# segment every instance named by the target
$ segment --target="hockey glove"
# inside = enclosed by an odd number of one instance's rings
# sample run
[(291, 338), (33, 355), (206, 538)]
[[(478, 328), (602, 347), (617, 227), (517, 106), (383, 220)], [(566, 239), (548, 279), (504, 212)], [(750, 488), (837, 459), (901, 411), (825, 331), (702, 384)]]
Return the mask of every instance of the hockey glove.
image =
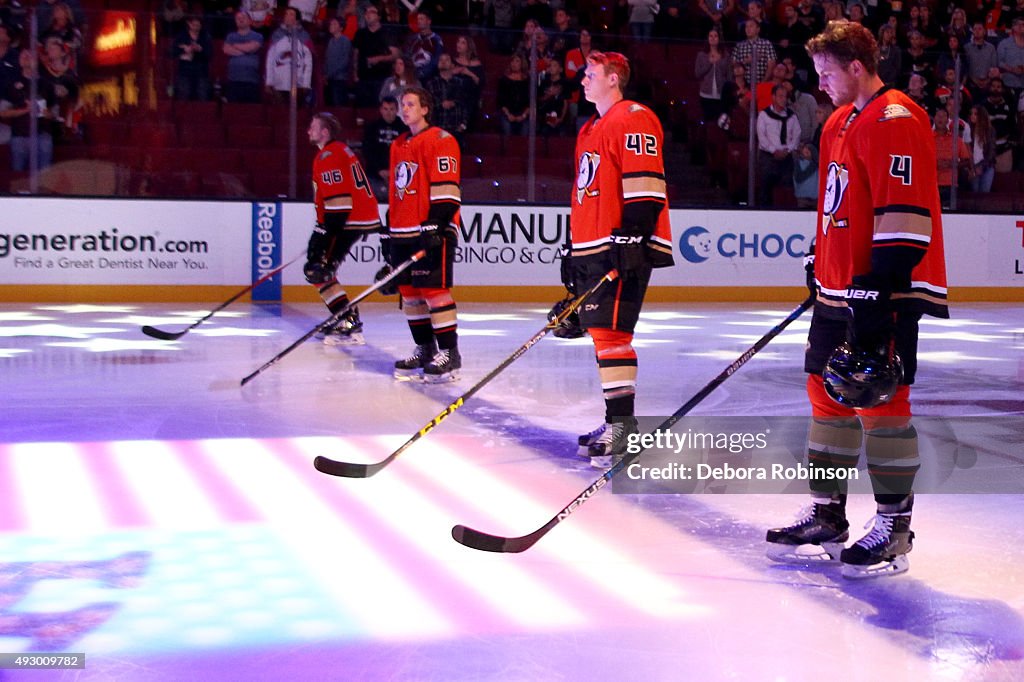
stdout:
[(420, 244), (422, 248), (428, 251), (439, 248), (443, 242), (443, 236), (437, 223), (423, 223), (420, 227)]
[[(378, 289), (380, 294), (387, 296), (395, 295), (399, 293), (398, 288), (397, 278)], [(393, 271), (391, 266), (388, 264), (378, 270), (374, 277), (374, 283), (378, 282), (390, 275)]]
[(560, 274), (561, 280), (567, 291), (572, 295), (576, 293), (575, 281), (573, 273), (571, 252), (568, 247), (563, 247), (559, 250), (560, 262)]
[(806, 285), (811, 297), (816, 299), (817, 293), (817, 286), (815, 276), (815, 245), (812, 243), (805, 254), (803, 260), (806, 278)]
[(316, 223), (310, 236), (307, 248), (307, 261), (312, 262), (321, 261), (326, 262), (329, 256), (329, 251), (331, 247), (332, 239), (323, 223)]
[(385, 263), (389, 266), (393, 266), (394, 262), (394, 258), (390, 234), (385, 233), (381, 233), (380, 238), (380, 244), (382, 257)]
[(646, 264), (645, 243), (645, 237), (639, 233), (619, 230), (613, 230), (610, 239), (610, 246), (611, 266), (616, 269), (621, 277), (625, 279), (635, 276), (637, 271)]
[(893, 339), (894, 329), (894, 316), (890, 301), (890, 293), (888, 289), (877, 285), (870, 276), (856, 276), (844, 295), (852, 317), (849, 329), (849, 340), (855, 349), (873, 352), (884, 351)]

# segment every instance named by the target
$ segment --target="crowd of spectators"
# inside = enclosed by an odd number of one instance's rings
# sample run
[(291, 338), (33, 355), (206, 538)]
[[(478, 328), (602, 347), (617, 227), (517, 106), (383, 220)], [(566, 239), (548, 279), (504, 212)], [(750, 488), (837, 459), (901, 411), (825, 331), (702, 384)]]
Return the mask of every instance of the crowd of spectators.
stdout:
[[(294, 76), (301, 106), (390, 107), (406, 86), (421, 85), (435, 96), (435, 122), (460, 138), (473, 131), (570, 137), (593, 111), (580, 92), (587, 53), (596, 48), (629, 49), (663, 39), (677, 42), (690, 62), (663, 66), (692, 74), (690, 85), (703, 122), (718, 130), (711, 142), (744, 141), (754, 129), (760, 180), (759, 203), (771, 204), (776, 186), (789, 185), (800, 203), (811, 203), (818, 134), (830, 108), (817, 91), (815, 74), (802, 45), (829, 20), (844, 17), (870, 27), (880, 41), (879, 73), (886, 84), (904, 90), (934, 117), (937, 142), (950, 135), (948, 181), (978, 192), (990, 191), (995, 173), (1024, 168), (1021, 140), (1024, 86), (1024, 0), (845, 0), (607, 0), (472, 0), (463, 3), (414, 0), (289, 0), (289, 5), (269, 0), (164, 0), (158, 11), (163, 59), (168, 67), (168, 92), (178, 100), (285, 103), (290, 99)], [(0, 143), (10, 143), (12, 169), (26, 169), (30, 121), (37, 118), (39, 166), (50, 163), (54, 141), (78, 134), (80, 69), (88, 20), (77, 0), (38, 0), (39, 49), (33, 54), (26, 46), (25, 9), (15, 0), (0, 0)], [(38, 73), (39, 98), (30, 103), (25, 86)], [(966, 158), (954, 153), (953, 134), (965, 144)]]

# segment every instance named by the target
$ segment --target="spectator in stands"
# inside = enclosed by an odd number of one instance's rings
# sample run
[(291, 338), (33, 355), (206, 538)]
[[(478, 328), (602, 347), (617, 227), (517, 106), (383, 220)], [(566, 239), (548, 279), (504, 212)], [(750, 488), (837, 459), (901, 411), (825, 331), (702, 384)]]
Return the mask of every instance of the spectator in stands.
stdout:
[(795, 113), (800, 124), (801, 132), (800, 143), (812, 142), (815, 128), (817, 124), (816, 118), (819, 105), (815, 97), (804, 87), (799, 87), (792, 81), (787, 80), (782, 83), (789, 91), (789, 107)]
[(17, 77), (19, 69), (18, 62), (18, 50), (12, 46), (12, 41), (11, 30), (7, 25), (0, 24), (0, 98), (5, 93), (9, 84)]
[(951, 34), (946, 37), (946, 49), (938, 53), (936, 61), (936, 74), (938, 82), (941, 84), (945, 78), (945, 73), (947, 69), (955, 69), (958, 61), (962, 79), (966, 79), (968, 68), (960, 39), (955, 35)]
[(995, 46), (987, 40), (985, 27), (983, 22), (978, 21), (973, 24), (971, 41), (965, 47), (968, 79), (967, 84), (975, 98), (980, 98), (988, 89), (990, 71), (994, 66), (998, 71), (998, 58)]
[(932, 96), (927, 90), (927, 81), (922, 74), (915, 73), (910, 76), (906, 94), (916, 103), (929, 114), (930, 117), (934, 115), (936, 104)]
[(999, 16), (998, 22), (999, 26), (1007, 31), (1012, 28), (1013, 20), (1019, 17), (1024, 17), (1024, 0), (1016, 0), (1011, 8), (1008, 3), (1004, 2), (1002, 6), (1002, 11)]
[(1024, 88), (1024, 16), (1014, 18), (1012, 22), (1011, 34), (1000, 42), (997, 47), (997, 52), (1003, 83), (1009, 95), (1010, 101), (1015, 103)]
[(384, 82), (378, 94), (378, 101), (382, 101), (388, 97), (394, 98), (399, 101), (403, 92), (409, 87), (420, 86), (421, 84), (414, 71), (408, 64), (406, 58), (402, 57), (397, 57), (392, 64), (392, 74)]
[(956, 160), (954, 161), (953, 149), (954, 143), (949, 116), (944, 108), (939, 108), (935, 113), (933, 121), (933, 131), (935, 143), (937, 166), (937, 180), (940, 196), (944, 206), (948, 205), (950, 199), (952, 183), (957, 181), (959, 168), (963, 165), (971, 163), (971, 154), (967, 146), (959, 136), (956, 137)]
[(745, 24), (747, 20), (752, 20), (757, 22), (760, 28), (759, 36), (765, 40), (774, 41), (774, 27), (768, 20), (764, 11), (764, 5), (758, 0), (740, 0), (738, 7), (740, 17), (738, 27), (739, 32), (745, 31)]
[(805, 25), (810, 35), (815, 35), (820, 32), (824, 25), (824, 11), (820, 5), (812, 0), (799, 0), (797, 7), (798, 20)]
[(519, 3), (520, 7), (516, 15), (516, 22), (520, 25), (524, 25), (529, 21), (534, 21), (542, 27), (546, 28), (552, 26), (553, 22), (553, 14), (550, 5), (540, 0), (524, 0)]
[(579, 38), (578, 32), (573, 27), (571, 18), (566, 8), (559, 8), (554, 11), (554, 27), (551, 33), (551, 50), (555, 57), (563, 62), (568, 52), (578, 46)]
[(761, 111), (767, 108), (772, 104), (773, 98), (773, 93), (775, 86), (786, 83), (787, 70), (785, 65), (781, 63), (776, 63), (773, 67), (767, 80), (758, 83), (755, 91), (756, 111)]
[(723, 40), (732, 40), (736, 33), (733, 25), (735, 21), (736, 13), (735, 0), (698, 0), (698, 10), (700, 14), (699, 25), (700, 32), (705, 34), (711, 30), (717, 30)]
[[(973, 102), (970, 94), (964, 86), (956, 80), (955, 70), (951, 67), (945, 70), (941, 75), (941, 82), (935, 89), (934, 99), (939, 107), (947, 107), (947, 103), (951, 105), (955, 97), (955, 93), (959, 90), (960, 106), (958, 118), (963, 118)], [(954, 113), (952, 109), (948, 109), (951, 115)]]
[(971, 108), (970, 117), (970, 122), (972, 129), (972, 139), (970, 145), (972, 156), (973, 171), (970, 177), (971, 192), (987, 193), (991, 191), (995, 173), (996, 153), (996, 145), (995, 132), (989, 119), (988, 113), (984, 106), (976, 105)]
[(805, 24), (800, 21), (796, 5), (787, 2), (783, 9), (784, 22), (776, 31), (776, 38), (775, 42), (777, 54), (780, 61), (786, 58), (790, 58), (798, 69), (809, 70), (811, 66), (811, 62), (804, 46), (811, 35)]
[(261, 82), (260, 65), (260, 54), (264, 40), (261, 34), (252, 29), (252, 19), (246, 10), (238, 10), (234, 16), (236, 30), (226, 35), (222, 49), (227, 58), (225, 92), (226, 99), (230, 102), (255, 103), (260, 102), (260, 86)]
[(351, 40), (343, 33), (342, 21), (337, 17), (332, 17), (328, 23), (328, 33), (330, 37), (327, 43), (324, 54), (324, 101), (329, 106), (342, 106), (348, 103), (349, 86), (352, 79), (353, 65), (352, 58), (353, 48)]
[(182, 32), (185, 28), (185, 20), (188, 15), (188, 4), (187, 0), (163, 0), (160, 12), (160, 19), (162, 32), (161, 35), (172, 38)]
[(695, 60), (694, 72), (699, 84), (698, 88), (703, 119), (706, 122), (716, 121), (723, 111), (722, 102), (722, 89), (731, 76), (731, 59), (728, 49), (723, 45), (720, 33), (715, 28), (708, 31), (705, 49), (698, 53)]
[(469, 35), (460, 35), (456, 41), (455, 53), (453, 60), (455, 74), (465, 79), (466, 95), (468, 105), (467, 116), (468, 129), (472, 130), (475, 126), (480, 106), (482, 93), (485, 82), (485, 68), (477, 53), (475, 43)]
[(186, 29), (173, 40), (173, 47), (177, 68), (175, 82), (175, 100), (205, 101), (210, 98), (211, 86), (209, 69), (212, 50), (212, 40), (203, 26), (200, 17), (193, 15), (186, 19)]
[(972, 37), (972, 28), (968, 23), (967, 16), (965, 10), (960, 7), (956, 7), (951, 14), (950, 22), (945, 31), (947, 35), (956, 35), (959, 39), (961, 45), (965, 45)]
[(434, 76), (437, 72), (438, 59), (444, 50), (443, 42), (440, 36), (432, 30), (432, 23), (430, 14), (426, 12), (418, 12), (416, 18), (418, 31), (407, 39), (404, 52), (410, 66), (414, 68), (417, 77), (422, 83)]
[(902, 58), (902, 67), (908, 77), (914, 74), (919, 74), (929, 83), (934, 82), (935, 74), (935, 55), (925, 48), (923, 34), (915, 29), (908, 34), (909, 45)]
[(629, 25), (631, 34), (637, 43), (647, 43), (653, 35), (655, 19), (660, 8), (657, 0), (627, 0), (630, 8)]
[(10, 104), (10, 108), (0, 109), (0, 119), (11, 127), (11, 170), (18, 172), (29, 170), (31, 149), (30, 127), (32, 115), (37, 118), (38, 131), (36, 148), (38, 168), (42, 169), (51, 165), (53, 157), (53, 130), (51, 109), (56, 103), (56, 95), (48, 80), (39, 78), (37, 84), (37, 98), (44, 101), (46, 106), (40, 107), (38, 101), (32, 101), (30, 97), (31, 81), (38, 74), (38, 62), (35, 52), (28, 48), (22, 48), (19, 53), (19, 73), (9, 85), (2, 98)]
[[(16, 0), (0, 0), (0, 25), (7, 28), (10, 36), (23, 33), (26, 15), (26, 9)], [(15, 56), (14, 62), (17, 63), (17, 57)]]
[(820, 102), (816, 111), (815, 124), (815, 128), (810, 141), (816, 148), (820, 148), (820, 141), (823, 128), (828, 119), (834, 111), (834, 107), (830, 101)]
[(901, 81), (902, 65), (902, 52), (897, 43), (896, 29), (890, 24), (885, 22), (878, 30), (879, 59), (877, 68), (877, 72), (883, 83), (891, 87), (897, 87)]
[(72, 58), (72, 68), (77, 70), (77, 63), (83, 43), (82, 32), (76, 25), (72, 11), (68, 4), (64, 2), (58, 2), (52, 6), (49, 23), (42, 28), (39, 35), (39, 42), (44, 45), (48, 39), (55, 38), (61, 41)]
[(450, 54), (442, 53), (438, 59), (437, 74), (426, 83), (426, 88), (433, 98), (434, 106), (431, 112), (431, 124), (436, 125), (452, 134), (461, 143), (467, 127), (468, 96), (464, 77), (454, 74), (454, 64)]
[(319, 16), (326, 4), (325, 0), (289, 0), (289, 6), (294, 8), (298, 11), (300, 20), (306, 25), (312, 24), (317, 21)]
[(1012, 154), (1016, 123), (1015, 109), (1011, 106), (1005, 95), (1005, 90), (1002, 79), (998, 76), (990, 77), (988, 95), (981, 103), (988, 112), (990, 122), (995, 132), (996, 150), (996, 172), (1007, 172), (1012, 170), (1013, 164)]
[(733, 54), (733, 60), (743, 64), (747, 68), (748, 87), (752, 78), (756, 78), (757, 82), (762, 82), (778, 60), (772, 43), (760, 36), (760, 25), (757, 21), (748, 19), (745, 24), (745, 31), (746, 39), (736, 45)]
[(40, 81), (48, 81), (48, 90), (53, 89), (54, 101), (50, 108), (52, 119), (51, 131), (56, 142), (67, 136), (77, 134), (81, 107), (80, 95), (81, 83), (72, 67), (73, 59), (67, 47), (59, 38), (51, 37), (45, 42), (43, 65), (40, 75)]
[(848, 20), (851, 22), (863, 25), (870, 30), (874, 30), (874, 26), (872, 21), (868, 17), (867, 11), (864, 5), (859, 2), (854, 2), (848, 6)]
[(818, 157), (817, 148), (809, 142), (801, 144), (795, 156), (793, 172), (793, 179), (794, 193), (798, 208), (813, 208), (817, 207), (819, 177), (818, 172)]
[(575, 120), (577, 132), (585, 122), (596, 112), (596, 106), (583, 96), (582, 82), (585, 72), (587, 58), (592, 50), (592, 37), (590, 31), (584, 28), (579, 32), (579, 46), (567, 53), (565, 60), (564, 74), (566, 78), (572, 85), (572, 91), (569, 98), (570, 119)]
[(265, 75), (265, 86), (268, 93), (279, 103), (285, 103), (290, 100), (292, 84), (292, 60), (295, 59), (295, 72), (297, 97), (300, 104), (311, 104), (310, 98), (313, 64), (310, 36), (300, 23), (298, 9), (289, 6), (284, 12), (281, 25), (273, 34), (266, 54)]
[(774, 206), (773, 194), (776, 186), (793, 184), (793, 155), (800, 143), (800, 125), (797, 117), (788, 106), (788, 90), (783, 84), (776, 84), (772, 91), (772, 102), (770, 106), (759, 113), (757, 119), (758, 165), (759, 169), (758, 202), (760, 206)]
[(919, 8), (919, 30), (924, 39), (924, 47), (929, 50), (936, 48), (940, 43), (944, 35), (942, 29), (932, 13), (931, 8), (928, 4), (922, 3)]
[(357, 91), (357, 104), (361, 107), (371, 106), (379, 101), (379, 94), (384, 83), (392, 71), (392, 65), (399, 53), (398, 49), (390, 42), (388, 33), (384, 30), (379, 10), (371, 5), (364, 10), (365, 26), (357, 31), (353, 44), (356, 67)]
[(521, 135), (525, 133), (529, 118), (530, 94), (529, 78), (525, 70), (522, 58), (518, 54), (513, 54), (503, 75), (497, 84), (497, 103), (500, 115), (500, 121), (503, 134), (508, 135)]
[(271, 30), (274, 23), (274, 10), (277, 3), (270, 0), (241, 0), (239, 10), (247, 13), (250, 17), (252, 28), (260, 34), (263, 39), (268, 38), (271, 34)]
[(341, 32), (350, 42), (354, 40), (357, 32), (360, 27), (360, 17), (361, 13), (358, 0), (344, 0), (337, 9), (336, 16), (338, 18), (341, 28)]
[(395, 139), (408, 129), (398, 116), (398, 102), (393, 96), (382, 99), (379, 106), (380, 117), (366, 126), (363, 139), (362, 151), (371, 186), (378, 201), (387, 201), (390, 176), (390, 148)]
[(547, 69), (538, 82), (537, 105), (537, 120), (538, 132), (544, 135), (562, 135), (566, 133), (566, 124), (569, 112), (569, 98), (571, 94), (571, 86), (564, 77), (561, 63), (556, 60), (550, 60)]
[(515, 24), (517, 0), (486, 0), (484, 7), (486, 23), (489, 29), (488, 38), (491, 50), (499, 54), (510, 54), (514, 51), (515, 41)]
[(692, 18), (687, 14), (686, 3), (682, 0), (664, 0), (660, 3), (660, 11), (655, 21), (654, 35), (661, 38), (678, 39), (691, 33), (690, 29)]
[[(51, 25), (55, 9), (59, 5), (64, 5), (70, 13), (70, 18), (68, 23), (78, 29), (81, 35), (85, 33), (87, 24), (87, 16), (84, 11), (79, 0), (39, 0), (35, 7), (37, 24), (41, 33)], [(27, 22), (24, 28), (27, 32)]]

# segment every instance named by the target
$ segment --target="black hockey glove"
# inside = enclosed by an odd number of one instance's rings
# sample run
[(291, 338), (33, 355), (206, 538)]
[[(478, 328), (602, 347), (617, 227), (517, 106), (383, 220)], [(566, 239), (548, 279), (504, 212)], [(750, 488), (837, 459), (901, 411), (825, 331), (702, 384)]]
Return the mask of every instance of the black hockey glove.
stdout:
[(573, 273), (571, 252), (568, 247), (563, 247), (559, 250), (560, 262), (560, 275), (561, 281), (571, 296), (576, 294), (575, 279)]
[(895, 325), (889, 290), (872, 281), (870, 275), (854, 277), (853, 283), (848, 287), (844, 295), (852, 317), (849, 329), (849, 339), (854, 348), (872, 352), (883, 351), (892, 342)]
[(815, 245), (812, 243), (805, 254), (803, 260), (806, 278), (806, 286), (812, 299), (817, 297), (817, 286), (815, 276)]
[(329, 251), (332, 243), (332, 239), (323, 223), (316, 223), (310, 236), (307, 248), (307, 261), (312, 262), (320, 261), (325, 263), (329, 257)]
[[(387, 296), (395, 295), (399, 293), (398, 290), (397, 278), (382, 286), (378, 291), (381, 294)], [(374, 283), (378, 282), (390, 275), (393, 270), (389, 263), (382, 268), (374, 275)]]
[(611, 266), (615, 268), (624, 280), (635, 276), (636, 272), (646, 264), (645, 244), (646, 240), (644, 236), (638, 232), (622, 230), (613, 230), (610, 237), (610, 246)]
[(439, 248), (443, 242), (443, 236), (439, 227), (436, 223), (431, 223), (427, 222), (420, 225), (420, 244), (422, 248), (428, 251)]
[(382, 232), (380, 236), (380, 244), (383, 261), (389, 266), (394, 266), (394, 259), (391, 238), (389, 234)]

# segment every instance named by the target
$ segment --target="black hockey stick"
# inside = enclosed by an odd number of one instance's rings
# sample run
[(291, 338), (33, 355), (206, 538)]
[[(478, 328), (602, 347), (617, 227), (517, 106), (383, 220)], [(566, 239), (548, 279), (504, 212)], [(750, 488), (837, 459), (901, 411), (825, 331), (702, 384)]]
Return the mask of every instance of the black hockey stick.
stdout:
[(471, 388), (450, 404), (429, 422), (386, 458), (376, 463), (370, 464), (350, 463), (319, 456), (314, 459), (314, 467), (320, 472), (331, 475), (352, 478), (365, 478), (373, 476), (393, 461), (414, 443), (429, 432), (458, 409), (464, 405), (466, 401), (539, 341), (575, 311), (595, 292), (606, 282), (614, 280), (619, 275), (613, 269), (605, 275), (592, 287), (574, 300), (560, 313)]
[(148, 336), (162, 340), (176, 340), (201, 324), (261, 284), (267, 281), (304, 256), (305, 251), (291, 260), (268, 272), (250, 285), (241, 290), (184, 330), (177, 332), (169, 332), (147, 325), (143, 326), (141, 331)]
[[(641, 454), (642, 450), (635, 453), (627, 454), (545, 524), (531, 533), (518, 537), (506, 537), (489, 534), (459, 524), (452, 528), (452, 536), (458, 542), (468, 547), (483, 551), (509, 553), (523, 552), (531, 547), (608, 483), (616, 475), (625, 469)], [(669, 429), (740, 368), (790, 324), (803, 314), (813, 303), (813, 298), (808, 298), (795, 309), (781, 322), (773, 328), (659, 426), (656, 431)]]
[(316, 326), (253, 372), (241, 380), (241, 386), (245, 386), (250, 381), (270, 367), (278, 362), (293, 350), (315, 334), (330, 327), (335, 324), (354, 307), (363, 300), (386, 285), (414, 263), (424, 258), (426, 254), (425, 250), (420, 250), (407, 260), (395, 267), (388, 275), (377, 281), (371, 286), (349, 301), (345, 307)]

